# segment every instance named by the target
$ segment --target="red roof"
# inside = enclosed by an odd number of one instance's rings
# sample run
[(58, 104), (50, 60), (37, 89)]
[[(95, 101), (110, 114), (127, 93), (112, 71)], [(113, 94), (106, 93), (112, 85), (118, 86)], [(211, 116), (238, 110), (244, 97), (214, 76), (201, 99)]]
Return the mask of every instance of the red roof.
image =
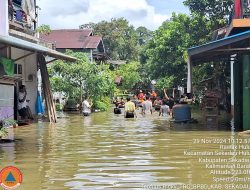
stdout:
[(93, 49), (97, 48), (99, 44), (102, 40), (103, 39), (99, 36), (90, 36), (86, 38), (83, 45), (83, 48), (92, 49)]
[(57, 49), (79, 49), (84, 48), (84, 49), (88, 48), (93, 49), (97, 48), (102, 39), (100, 36), (91, 36), (92, 34), (92, 29), (64, 29), (62, 30), (52, 30), (52, 32), (48, 35), (42, 35), (41, 38), (42, 39), (49, 42), (55, 43)]

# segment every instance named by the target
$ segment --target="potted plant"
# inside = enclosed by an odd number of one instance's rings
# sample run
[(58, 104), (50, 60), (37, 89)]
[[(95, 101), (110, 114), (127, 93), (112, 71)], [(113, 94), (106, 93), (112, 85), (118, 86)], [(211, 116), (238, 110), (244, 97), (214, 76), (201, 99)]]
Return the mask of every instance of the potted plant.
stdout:
[(17, 125), (16, 124), (16, 121), (12, 119), (3, 119), (5, 120), (0, 120), (0, 142), (3, 141), (1, 142), (6, 142), (6, 140), (9, 141), (13, 141), (14, 139), (14, 137), (12, 133), (9, 134), (10, 128), (8, 127), (13, 126)]
[(4, 128), (4, 123), (1, 119), (0, 124), (0, 140), (1, 142), (2, 138), (4, 138), (8, 136), (8, 132), (6, 128), (5, 126)]

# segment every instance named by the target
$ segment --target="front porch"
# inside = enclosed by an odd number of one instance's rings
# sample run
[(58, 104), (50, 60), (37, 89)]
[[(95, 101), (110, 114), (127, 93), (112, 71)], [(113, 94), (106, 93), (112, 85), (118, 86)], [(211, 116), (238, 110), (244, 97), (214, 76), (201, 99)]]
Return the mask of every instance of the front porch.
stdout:
[(53, 113), (53, 101), (51, 96), (50, 98), (50, 85), (49, 83), (46, 65), (46, 58), (50, 58), (50, 62), (55, 60), (60, 59), (66, 60), (72, 62), (76, 60), (75, 58), (66, 55), (34, 43), (29, 42), (12, 36), (4, 36), (0, 35), (0, 58), (9, 61), (9, 66), (13, 65), (13, 73), (8, 73), (1, 63), (0, 66), (0, 86), (1, 84), (0, 96), (4, 97), (0, 103), (0, 112), (1, 110), (0, 120), (9, 119), (13, 119), (18, 120), (17, 104), (18, 104), (17, 100), (18, 88), (21, 85), (25, 85), (27, 90), (27, 97), (26, 99), (32, 115), (37, 115), (36, 104), (37, 99), (38, 95), (38, 70), (42, 69), (41, 75), (43, 83), (44, 96), (48, 115), (51, 122), (56, 122), (56, 117), (52, 118)]
[(206, 63), (217, 64), (223, 62), (229, 64), (231, 69), (231, 108), (232, 106), (231, 112), (234, 119), (234, 127), (238, 130), (250, 130), (250, 117), (249, 119), (250, 111), (250, 48), (249, 46), (250, 42), (250, 30), (242, 33), (224, 38), (216, 41), (211, 42), (201, 46), (195, 47), (188, 49), (189, 56), (188, 69), (188, 85), (187, 83), (188, 92), (193, 93), (192, 80), (192, 68), (198, 66), (199, 64)]

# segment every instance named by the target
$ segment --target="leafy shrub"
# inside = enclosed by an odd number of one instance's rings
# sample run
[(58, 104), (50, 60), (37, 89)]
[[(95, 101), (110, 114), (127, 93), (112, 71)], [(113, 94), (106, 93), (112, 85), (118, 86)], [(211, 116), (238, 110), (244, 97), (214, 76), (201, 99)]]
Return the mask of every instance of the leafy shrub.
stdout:
[(107, 106), (104, 102), (98, 101), (96, 102), (95, 103), (94, 108), (98, 109), (102, 111), (106, 111), (107, 110)]
[(7, 128), (6, 127), (16, 124), (16, 121), (12, 119), (6, 119), (4, 120), (0, 120), (0, 140), (2, 137), (6, 137), (8, 134)]
[(105, 97), (100, 101), (98, 100), (94, 102), (93, 107), (94, 109), (98, 109), (102, 111), (108, 111), (106, 110), (110, 107), (111, 101), (110, 103), (110, 98), (109, 97)]
[(55, 105), (56, 109), (56, 111), (62, 111), (62, 105), (60, 103), (56, 103)]

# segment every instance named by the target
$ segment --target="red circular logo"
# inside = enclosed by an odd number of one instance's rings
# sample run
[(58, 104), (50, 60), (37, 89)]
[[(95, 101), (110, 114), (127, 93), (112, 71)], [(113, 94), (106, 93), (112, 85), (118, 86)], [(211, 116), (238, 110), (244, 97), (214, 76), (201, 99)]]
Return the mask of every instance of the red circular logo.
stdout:
[(21, 171), (17, 168), (12, 166), (8, 166), (8, 167), (3, 168), (0, 173), (0, 184), (3, 188), (7, 190), (11, 190), (15, 189), (21, 185), (22, 181), (22, 175)]

